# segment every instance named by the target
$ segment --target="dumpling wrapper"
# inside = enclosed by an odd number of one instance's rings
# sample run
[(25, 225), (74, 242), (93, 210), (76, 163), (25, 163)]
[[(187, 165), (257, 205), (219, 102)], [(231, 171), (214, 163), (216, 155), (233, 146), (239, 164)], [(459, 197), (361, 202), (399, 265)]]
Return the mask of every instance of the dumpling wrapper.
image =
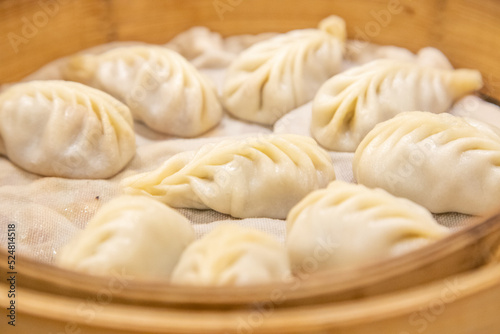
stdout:
[(182, 137), (195, 137), (209, 130), (219, 123), (223, 115), (222, 107), (218, 98), (215, 86), (192, 65), (176, 52), (160, 46), (146, 45), (116, 48), (99, 55), (86, 54), (71, 57), (63, 71), (66, 79), (83, 83), (102, 90), (118, 98), (129, 106), (135, 119), (143, 122), (152, 129), (162, 133)]
[(204, 209), (211, 209), (240, 218), (263, 217), (284, 219), (290, 210), (300, 199), (313, 190), (324, 187), (336, 177), (330, 156), (309, 137), (293, 135), (265, 135), (238, 140), (234, 139), (224, 140), (216, 144), (208, 144), (195, 151), (182, 152), (170, 158), (158, 169), (124, 179), (121, 184), (127, 194), (139, 194), (151, 196), (173, 207)]
[(447, 228), (438, 224), (426, 209), (406, 199), (395, 197), (381, 189), (370, 189), (364, 186), (334, 180), (328, 187), (311, 193), (292, 209), (287, 218), (287, 236), (286, 245), (293, 269), (297, 270), (306, 269), (313, 266), (319, 270), (359, 266), (385, 258), (402, 254), (428, 244), (445, 236), (449, 233)]
[(52, 176), (79, 179), (97, 179), (110, 177), (122, 170), (135, 154), (136, 149), (132, 115), (128, 107), (109, 95), (98, 90), (76, 83), (61, 81), (34, 81), (13, 85), (0, 94), (0, 154), (8, 157), (13, 163), (30, 172), (44, 176)]
[(85, 230), (61, 249), (56, 259), (56, 263), (62, 267), (95, 275), (111, 275), (115, 273), (124, 273), (135, 278), (144, 277), (157, 277), (168, 278), (173, 270), (185, 248), (195, 239), (195, 232), (189, 220), (176, 211), (161, 203), (150, 198), (137, 196), (121, 196), (104, 205), (91, 220)]
[(476, 120), (445, 114), (438, 115), (426, 112), (406, 112), (376, 126), (363, 140), (356, 151), (353, 166), (354, 173), (358, 182), (370, 187), (382, 188), (397, 196), (408, 198), (435, 213), (456, 212), (473, 215), (483, 215), (500, 208), (500, 130)]
[(345, 23), (342, 19), (336, 16), (331, 16), (320, 22), (318, 29), (310, 29), (296, 30), (277, 36), (256, 44), (244, 51), (233, 61), (229, 67), (223, 89), (223, 102), (226, 110), (236, 117), (248, 121), (268, 125), (272, 125), (281, 117), (290, 111), (311, 100), (318, 89), (329, 78), (340, 71), (345, 47), (346, 32)]
[(290, 265), (287, 253), (283, 245), (266, 233), (255, 229), (246, 228), (239, 225), (226, 223), (218, 226), (213, 231), (191, 244), (184, 252), (172, 274), (172, 283), (186, 285), (213, 286), (236, 286), (262, 284), (284, 279), (290, 275)]
[(417, 54), (413, 54), (412, 52), (405, 48), (387, 45), (383, 46), (361, 42), (356, 40), (352, 40), (347, 43), (346, 59), (347, 58), (356, 64), (362, 65), (378, 59), (390, 59), (400, 61), (407, 61), (417, 63), (418, 65), (438, 68), (443, 69), (452, 70), (453, 67), (446, 56), (438, 49), (431, 47), (425, 47), (419, 50)]
[(454, 102), (465, 95), (481, 88), (483, 83), (480, 72), (475, 70), (463, 69), (454, 70), (420, 65), (413, 62), (397, 60), (376, 60), (362, 66), (356, 67), (334, 76), (326, 82), (319, 90), (313, 101), (311, 132), (318, 143), (329, 150), (354, 152), (365, 135), (377, 124), (393, 117), (401, 112), (419, 110), (440, 113), (448, 111)]

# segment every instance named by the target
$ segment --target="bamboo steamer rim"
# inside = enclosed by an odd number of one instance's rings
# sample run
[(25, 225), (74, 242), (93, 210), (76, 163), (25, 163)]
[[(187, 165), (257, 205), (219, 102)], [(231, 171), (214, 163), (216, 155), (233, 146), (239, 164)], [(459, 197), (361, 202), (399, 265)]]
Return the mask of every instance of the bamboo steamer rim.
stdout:
[[(21, 277), (20, 286), (55, 295), (65, 295), (82, 298), (95, 295), (121, 280), (125, 282), (124, 287), (113, 294), (114, 300), (119, 303), (141, 305), (175, 306), (181, 308), (237, 308), (268, 301), (276, 295), (284, 296), (281, 304), (285, 306), (302, 305), (345, 300), (382, 294), (415, 286), (473, 270), (490, 263), (499, 255), (500, 245), (500, 212), (483, 222), (458, 231), (425, 247), (394, 258), (385, 259), (359, 267), (306, 272), (300, 273), (291, 281), (239, 287), (235, 286), (214, 287), (173, 285), (166, 280), (152, 279), (128, 279), (126, 275), (103, 277), (72, 271), (26, 258), (19, 258), (17, 268)], [(0, 250), (0, 266), (7, 272), (7, 254), (5, 250)]]
[[(29, 279), (18, 287), (18, 293), (23, 296), (22, 315), (34, 323), (28, 325), (31, 331), (40, 329), (37, 320), (43, 319), (42, 326), (49, 330), (61, 325), (79, 329), (90, 329), (92, 333), (205, 333), (240, 332), (244, 330), (257, 333), (310, 333), (315, 332), (344, 333), (343, 329), (349, 328), (349, 333), (402, 333), (401, 328), (407, 328), (409, 318), (441, 302), (447, 311), (437, 319), (444, 319), (446, 331), (459, 329), (452, 325), (458, 316), (473, 313), (477, 320), (482, 317), (489, 328), (498, 328), (497, 314), (483, 317), (483, 311), (488, 309), (483, 301), (496, 302), (500, 296), (498, 285), (500, 281), (500, 231), (500, 213), (484, 222), (461, 231), (428, 247), (427, 251), (437, 251), (441, 248), (449, 249), (449, 242), (455, 243), (465, 256), (456, 258), (457, 252), (448, 252), (459, 262), (471, 263), (469, 257), (478, 258), (471, 250), (483, 255), (484, 263), (476, 262), (472, 266), (454, 274), (452, 280), (445, 271), (442, 276), (403, 290), (393, 289), (382, 294), (368, 294), (360, 298), (315, 300), (311, 303), (288, 304), (280, 299), (267, 298), (264, 303), (254, 302), (238, 308), (201, 308), (190, 305), (123, 302), (109, 286), (98, 286), (92, 297), (68, 294), (64, 287), (57, 293), (46, 291), (30, 283), (31, 276), (21, 277), (20, 281)], [(98, 312), (94, 312), (91, 319), (78, 312), (84, 303), (109, 292), (111, 300)], [(418, 252), (424, 259), (428, 254), (418, 251), (400, 257), (400, 261), (387, 261), (379, 264), (378, 272), (385, 270), (390, 263), (409, 262)], [(465, 321), (464, 333), (478, 333), (469, 321)], [(365, 274), (369, 275), (377, 266), (360, 268), (359, 274), (363, 274), (362, 269), (366, 269)], [(1, 294), (0, 301), (1, 306), (9, 305), (5, 294)], [(56, 274), (61, 269), (44, 265)], [(444, 332), (438, 329), (425, 331), (436, 334)], [(2, 281), (0, 287), (6, 291), (8, 285)], [(334, 269), (323, 273), (328, 275), (335, 274)], [(85, 275), (91, 285), (97, 282)], [(271, 292), (272, 285), (261, 286)], [(241, 290), (230, 288), (225, 293)], [(437, 262), (431, 260), (429, 264), (433, 265)], [(135, 282), (145, 284), (149, 282)]]
[[(407, 320), (409, 315), (417, 314), (415, 310), (425, 310), (436, 301), (437, 296), (442, 296), (444, 291), (453, 293), (452, 302), (461, 302), (462, 306), (478, 294), (483, 295), (493, 293), (500, 279), (500, 265), (483, 267), (473, 272), (466, 272), (455, 276), (454, 281), (440, 280), (402, 291), (356, 300), (349, 300), (338, 303), (308, 305), (300, 307), (276, 307), (272, 303), (267, 309), (261, 308), (238, 310), (229, 310), (223, 313), (218, 310), (188, 311), (177, 308), (155, 307), (140, 308), (133, 305), (108, 304), (101, 312), (97, 313), (92, 321), (92, 328), (109, 329), (116, 334), (116, 330), (155, 333), (201, 333), (220, 333), (224, 329), (232, 332), (246, 322), (257, 332), (262, 333), (308, 333), (340, 328), (363, 327), (354, 333), (367, 333), (367, 328), (372, 333), (389, 333), (372, 328), (371, 323), (396, 318)], [(25, 314), (32, 316), (41, 316), (59, 322), (62, 318), (67, 323), (81, 324), (86, 322), (73, 311), (82, 305), (81, 299), (49, 295), (34, 291), (22, 291), (30, 302), (26, 307)], [(252, 324), (251, 316), (264, 316), (268, 312), (270, 316), (267, 322)], [(481, 305), (474, 304), (476, 317), (481, 313)], [(400, 330), (400, 322), (395, 325), (385, 325)], [(51, 305), (51, 312), (47, 314), (47, 305)], [(444, 333), (440, 331), (426, 331), (432, 333)], [(466, 333), (478, 334), (476, 331)], [(458, 291), (454, 291), (453, 284)]]

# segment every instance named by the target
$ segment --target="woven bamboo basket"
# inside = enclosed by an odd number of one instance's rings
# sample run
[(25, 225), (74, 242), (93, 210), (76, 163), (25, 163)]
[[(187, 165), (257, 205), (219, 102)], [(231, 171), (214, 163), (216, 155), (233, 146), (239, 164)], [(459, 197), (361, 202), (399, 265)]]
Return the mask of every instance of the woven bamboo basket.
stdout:
[[(500, 333), (500, 215), (493, 215), (489, 219), (460, 231), (430, 246), (397, 258), (354, 269), (304, 273), (296, 279), (281, 283), (240, 288), (188, 288), (172, 286), (163, 282), (129, 280), (125, 277), (98, 278), (71, 272), (25, 258), (17, 261), (17, 327), (8, 326), (3, 315), (0, 325), (0, 333), (301, 333), (370, 333), (375, 334), (452, 333), (489, 334)], [(467, 1), (356, 0), (352, 1), (320, 0), (313, 1), (217, 0), (144, 0), (140, 1), (96, 0), (2, 0), (0, 4), (0, 84), (15, 81), (53, 60), (92, 46), (113, 41), (143, 41), (153, 43), (164, 43), (177, 34), (195, 25), (206, 26), (225, 35), (273, 31), (282, 32), (299, 28), (314, 27), (318, 21), (332, 13), (346, 19), (349, 37), (376, 43), (402, 46), (414, 51), (426, 46), (433, 46), (442, 50), (456, 67), (478, 68), (482, 73), (486, 84), (480, 94), (493, 101), (500, 100), (500, 2), (495, 0)], [(7, 252), (0, 249), (0, 267), (3, 275), (0, 284), (0, 306), (4, 310), (8, 307)]]

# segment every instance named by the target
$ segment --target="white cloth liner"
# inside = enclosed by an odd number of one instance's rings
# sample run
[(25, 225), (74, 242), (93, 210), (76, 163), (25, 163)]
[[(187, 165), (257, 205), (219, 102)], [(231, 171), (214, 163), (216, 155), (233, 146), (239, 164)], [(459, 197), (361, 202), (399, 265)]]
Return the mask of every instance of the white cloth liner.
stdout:
[[(12, 164), (6, 157), (0, 157), (0, 246), (7, 249), (7, 224), (16, 223), (16, 235), (17, 253), (47, 263), (51, 263), (59, 248), (66, 243), (82, 229), (98, 209), (106, 202), (120, 194), (119, 181), (129, 175), (154, 169), (170, 157), (182, 151), (196, 149), (207, 143), (218, 141), (230, 136), (245, 136), (270, 133), (295, 133), (310, 136), (309, 128), (311, 113), (311, 103), (307, 103), (286, 115), (275, 124), (274, 129), (237, 120), (226, 114), (220, 125), (196, 139), (179, 139), (159, 134), (136, 122), (137, 154), (130, 164), (118, 175), (108, 180), (74, 180), (39, 176), (26, 172)], [(276, 35), (271, 33), (254, 36), (248, 35), (230, 37), (225, 39), (203, 27), (195, 27), (179, 35), (166, 45), (182, 54), (211, 79), (220, 90), (224, 79), (225, 69), (238, 53), (254, 43)], [(229, 220), (267, 232), (284, 242), (286, 232), (284, 220), (257, 218), (239, 220), (211, 210), (179, 209), (192, 222), (198, 237), (208, 233), (222, 220)], [(345, 61), (344, 69), (381, 57), (413, 59), (418, 57), (403, 48), (366, 45), (354, 48), (356, 42), (350, 41), (347, 46), (349, 59)], [(469, 96), (456, 103), (451, 112), (456, 115), (474, 117), (500, 127), (500, 107), (486, 102), (475, 96)], [(352, 153), (330, 152), (338, 179), (355, 182), (352, 171)], [(451, 213), (435, 216), (441, 224), (456, 229), (477, 222), (479, 218)], [(66, 59), (60, 59), (49, 64), (23, 80), (61, 79), (60, 66)], [(118, 42), (96, 47), (85, 51), (96, 53), (118, 46), (138, 44)]]

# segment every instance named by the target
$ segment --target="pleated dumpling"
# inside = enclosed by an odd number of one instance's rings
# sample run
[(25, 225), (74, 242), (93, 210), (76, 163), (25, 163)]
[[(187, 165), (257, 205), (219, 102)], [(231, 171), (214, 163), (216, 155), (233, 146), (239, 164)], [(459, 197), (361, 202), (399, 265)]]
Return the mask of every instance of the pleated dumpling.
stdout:
[(169, 277), (184, 250), (196, 238), (191, 222), (179, 213), (163, 204), (150, 198), (138, 196), (121, 196), (105, 204), (90, 221), (84, 231), (60, 250), (56, 258), (56, 262), (59, 266), (69, 269), (96, 275), (126, 274), (136, 277)]
[(319, 147), (314, 140), (308, 137), (293, 135), (268, 135), (241, 139), (228, 139), (215, 144), (208, 144), (195, 151), (182, 152), (169, 159), (159, 169), (123, 179), (122, 185), (127, 193), (149, 195), (171, 206), (200, 209), (211, 209), (240, 218), (256, 217), (285, 218), (289, 210), (303, 197), (311, 191), (324, 187), (335, 178), (334, 168), (328, 153)]
[(135, 119), (143, 122), (152, 129), (165, 134), (183, 137), (193, 137), (202, 134), (219, 123), (223, 115), (222, 108), (213, 84), (185, 59), (174, 51), (158, 46), (143, 45), (139, 46), (117, 48), (99, 55), (79, 55), (71, 57), (63, 71), (66, 79), (83, 83), (105, 91), (124, 102), (130, 107)]
[(397, 196), (405, 197), (425, 207), (433, 213), (454, 212), (476, 215), (481, 215), (500, 208), (500, 130), (475, 120), (444, 114), (438, 115), (426, 112), (406, 112), (376, 126), (363, 140), (356, 151), (353, 166), (354, 174), (358, 182), (371, 187), (383, 188)]
[(271, 236), (258, 230), (243, 227), (239, 225), (226, 223), (218, 226), (212, 231), (200, 239), (194, 242), (186, 249), (174, 270), (172, 274), (172, 282), (178, 284), (208, 286), (235, 286), (259, 284), (282, 280), (290, 274), (290, 265), (286, 250), (280, 243)]
[(76, 83), (61, 81), (34, 81), (15, 85), (0, 93), (0, 154), (7, 156), (13, 163), (30, 172), (42, 175), (80, 179), (86, 178), (94, 179), (111, 177), (120, 171), (134, 157), (136, 148), (132, 116), (128, 107), (107, 94), (92, 88)]
[(223, 100), (225, 107), (230, 113), (239, 118), (247, 121), (270, 125), (274, 124), (280, 117), (299, 106), (311, 100), (318, 89), (329, 78), (340, 71), (343, 57), (346, 36), (345, 23), (340, 17), (331, 16), (320, 22), (318, 29), (295, 30), (264, 41), (256, 44), (244, 51), (233, 61), (228, 70), (223, 90)]
[(287, 236), (286, 245), (293, 269), (298, 270), (303, 267), (311, 266), (310, 262), (314, 261), (318, 269), (339, 268), (361, 265), (388, 257), (398, 255), (425, 245), (447, 235), (448, 229), (438, 224), (426, 209), (406, 199), (395, 197), (381, 189), (370, 189), (362, 185), (351, 184), (341, 181), (334, 181), (326, 188), (311, 193), (292, 209), (287, 218)]
[(423, 110), (435, 113), (440, 113), (448, 111), (454, 101), (482, 87), (482, 78), (479, 71), (466, 69), (460, 69), (456, 70), (419, 65), (413, 62), (393, 60), (375, 60), (365, 65), (353, 68), (329, 79), (320, 89), (314, 99), (312, 113), (311, 133), (318, 143), (329, 150), (354, 152), (365, 135), (377, 124), (393, 117), (400, 112), (418, 110)]

